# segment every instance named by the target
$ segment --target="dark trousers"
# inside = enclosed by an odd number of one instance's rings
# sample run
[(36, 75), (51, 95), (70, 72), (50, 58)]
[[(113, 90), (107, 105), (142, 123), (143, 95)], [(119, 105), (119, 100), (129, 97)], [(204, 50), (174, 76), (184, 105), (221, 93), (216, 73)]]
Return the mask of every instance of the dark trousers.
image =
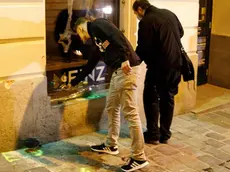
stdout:
[[(180, 70), (173, 70), (165, 72), (160, 73), (158, 76), (150, 70), (147, 70), (145, 82), (144, 93), (143, 95), (144, 107), (147, 123), (147, 130), (146, 134), (148, 135), (148, 139), (153, 140), (157, 140), (161, 139), (164, 140), (168, 140), (171, 136), (171, 134), (170, 129), (173, 117), (174, 107), (174, 97), (178, 92), (178, 85), (181, 79), (181, 75)], [(160, 128), (158, 125), (159, 117), (160, 119)]]

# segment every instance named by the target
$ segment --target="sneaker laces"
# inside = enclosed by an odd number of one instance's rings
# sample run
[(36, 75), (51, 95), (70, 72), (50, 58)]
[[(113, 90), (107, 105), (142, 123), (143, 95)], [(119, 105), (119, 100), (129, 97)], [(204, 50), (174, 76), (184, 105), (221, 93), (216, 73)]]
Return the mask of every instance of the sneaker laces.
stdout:
[(100, 145), (93, 145), (96, 146), (101, 149), (104, 149), (106, 147), (104, 143)]
[[(134, 160), (131, 158), (126, 157), (126, 165), (129, 165), (130, 164), (131, 165), (131, 161), (133, 164)], [(133, 161), (133, 162), (132, 161)]]

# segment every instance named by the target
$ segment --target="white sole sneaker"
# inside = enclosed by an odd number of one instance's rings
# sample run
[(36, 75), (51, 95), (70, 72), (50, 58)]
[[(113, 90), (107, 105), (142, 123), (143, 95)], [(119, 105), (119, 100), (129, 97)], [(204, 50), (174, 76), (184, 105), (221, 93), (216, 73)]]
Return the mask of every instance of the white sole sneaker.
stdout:
[(90, 149), (96, 152), (105, 153), (113, 155), (115, 155), (119, 154), (119, 151), (118, 150), (114, 151), (100, 150), (94, 149), (92, 148)]
[(143, 168), (149, 164), (149, 163), (147, 160), (146, 162), (129, 170), (125, 170), (121, 168), (123, 170), (121, 171), (130, 172)]

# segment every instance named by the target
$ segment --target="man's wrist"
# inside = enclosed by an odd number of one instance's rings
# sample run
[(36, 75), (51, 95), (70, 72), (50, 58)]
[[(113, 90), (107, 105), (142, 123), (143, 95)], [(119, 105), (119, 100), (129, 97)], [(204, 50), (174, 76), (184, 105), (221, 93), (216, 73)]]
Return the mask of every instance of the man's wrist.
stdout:
[(127, 61), (122, 62), (121, 67), (122, 68), (126, 66), (130, 66), (129, 60), (125, 60)]

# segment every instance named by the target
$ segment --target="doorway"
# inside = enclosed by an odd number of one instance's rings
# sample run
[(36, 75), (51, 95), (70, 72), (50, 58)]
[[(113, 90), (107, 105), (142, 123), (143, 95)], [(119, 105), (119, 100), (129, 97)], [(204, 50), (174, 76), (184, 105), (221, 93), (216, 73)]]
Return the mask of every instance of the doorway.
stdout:
[(198, 44), (197, 48), (198, 58), (198, 69), (197, 84), (200, 85), (206, 84), (208, 81), (208, 76), (209, 58), (210, 44), (211, 32), (212, 12), (213, 0), (199, 0), (200, 7), (199, 8), (199, 15), (198, 34)]

